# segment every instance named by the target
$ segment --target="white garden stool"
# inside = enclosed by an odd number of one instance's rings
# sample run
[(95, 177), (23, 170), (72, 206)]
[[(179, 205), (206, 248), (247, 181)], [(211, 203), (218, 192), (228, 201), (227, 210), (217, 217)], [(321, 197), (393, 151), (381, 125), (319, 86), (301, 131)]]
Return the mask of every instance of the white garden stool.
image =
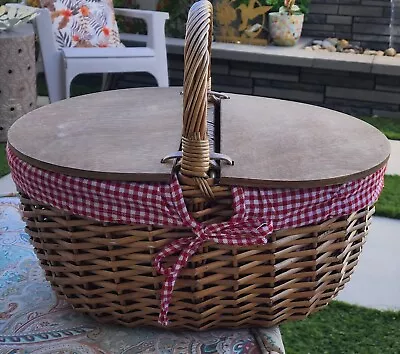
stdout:
[(37, 96), (36, 85), (35, 52), (35, 38), (32, 24), (25, 24), (8, 31), (0, 32), (0, 142), (6, 142), (9, 127), (21, 116), (36, 108), (36, 100)]

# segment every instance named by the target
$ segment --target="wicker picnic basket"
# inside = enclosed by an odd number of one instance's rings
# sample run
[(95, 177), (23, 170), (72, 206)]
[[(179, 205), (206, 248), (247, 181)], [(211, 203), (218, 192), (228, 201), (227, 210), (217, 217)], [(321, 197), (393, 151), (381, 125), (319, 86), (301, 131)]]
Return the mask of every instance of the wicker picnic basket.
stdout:
[[(169, 328), (185, 328), (200, 330), (221, 327), (273, 326), (288, 320), (301, 320), (327, 305), (347, 283), (356, 265), (374, 210), (369, 206), (354, 213), (303, 227), (278, 230), (268, 236), (268, 244), (240, 246), (207, 241), (200, 246), (180, 272), (174, 288), (169, 306)], [(21, 201), (29, 235), (46, 276), (59, 298), (64, 299), (78, 311), (105, 322), (115, 322), (127, 326), (158, 325), (161, 293), (167, 273), (161, 276), (154, 268), (155, 257), (170, 241), (195, 236), (190, 228), (171, 228), (145, 224), (125, 225), (100, 222), (78, 216), (42, 203), (22, 193)], [(178, 176), (187, 208), (193, 218), (205, 224), (219, 223), (229, 220), (232, 215), (232, 187), (218, 184), (219, 163), (212, 158), (215, 154), (210, 152), (206, 119), (208, 102), (218, 105), (221, 96), (210, 92), (210, 55), (212, 20), (212, 7), (208, 1), (198, 1), (191, 9), (188, 20), (185, 52), (184, 109), (181, 154), (176, 160), (174, 172)], [(172, 254), (164, 261), (168, 266), (177, 262), (177, 256)]]

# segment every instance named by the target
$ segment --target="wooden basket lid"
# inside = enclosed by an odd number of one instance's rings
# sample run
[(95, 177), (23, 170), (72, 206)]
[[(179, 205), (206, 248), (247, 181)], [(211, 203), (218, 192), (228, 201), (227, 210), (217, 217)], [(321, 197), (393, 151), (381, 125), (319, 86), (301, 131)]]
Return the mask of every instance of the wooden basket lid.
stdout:
[(232, 99), (222, 101), (221, 138), (221, 150), (235, 161), (235, 166), (225, 166), (221, 172), (221, 184), (261, 187), (292, 187), (297, 188), (323, 186), (342, 183), (369, 175), (385, 165), (390, 155), (390, 145), (388, 139), (376, 128), (356, 118), (339, 112), (316, 106), (288, 101), (258, 97), (229, 94)]
[[(49, 105), (29, 113), (17, 121), (9, 130), (9, 144), (21, 159), (35, 166), (73, 176), (109, 180), (166, 182), (170, 178), (172, 163), (161, 164), (160, 159), (169, 153), (177, 150), (181, 139), (182, 119), (182, 97), (179, 88), (147, 88), (112, 91), (79, 97)], [(319, 107), (287, 101), (240, 95), (228, 94), (231, 98), (222, 101), (221, 138), (221, 151), (234, 159), (235, 166), (222, 165), (220, 184), (265, 187), (295, 187), (321, 186), (342, 183), (371, 174), (385, 164), (390, 154), (390, 144), (384, 135), (372, 126), (345, 114)]]
[(172, 163), (161, 164), (160, 160), (166, 153), (178, 150), (181, 137), (182, 118), (182, 97), (179, 88), (148, 88), (111, 91), (78, 97), (48, 105), (27, 114), (18, 120), (9, 130), (8, 139), (10, 146), (21, 159), (37, 167), (73, 176), (109, 180), (142, 181), (169, 181), (171, 173)]

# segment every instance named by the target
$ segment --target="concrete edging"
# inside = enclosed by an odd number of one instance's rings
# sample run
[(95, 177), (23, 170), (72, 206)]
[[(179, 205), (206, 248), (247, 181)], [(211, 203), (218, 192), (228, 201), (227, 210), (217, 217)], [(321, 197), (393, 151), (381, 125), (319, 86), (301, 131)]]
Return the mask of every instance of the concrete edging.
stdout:
[[(366, 73), (400, 76), (400, 58), (370, 56), (358, 54), (346, 53), (334, 53), (322, 51), (307, 51), (302, 48), (311, 43), (313, 39), (305, 37), (301, 39), (295, 47), (280, 47), (272, 45), (266, 46), (257, 46), (229, 43), (213, 42), (212, 49), (213, 58), (220, 59), (290, 66), (337, 70)], [(167, 51), (171, 54), (183, 54), (184, 40), (175, 38), (167, 38)], [(131, 34), (121, 33), (121, 40), (128, 42), (145, 42), (144, 36)]]

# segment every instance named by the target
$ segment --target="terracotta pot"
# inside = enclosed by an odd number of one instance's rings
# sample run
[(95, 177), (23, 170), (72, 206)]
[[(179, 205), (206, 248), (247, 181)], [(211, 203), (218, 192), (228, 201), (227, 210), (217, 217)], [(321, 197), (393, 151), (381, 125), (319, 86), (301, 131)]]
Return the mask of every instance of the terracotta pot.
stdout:
[(269, 14), (269, 29), (270, 35), (273, 41), (276, 45), (283, 46), (294, 46), (300, 38), (302, 30), (304, 19), (304, 14), (295, 14), (291, 15), (287, 14), (283, 14), (278, 12), (274, 12)]

